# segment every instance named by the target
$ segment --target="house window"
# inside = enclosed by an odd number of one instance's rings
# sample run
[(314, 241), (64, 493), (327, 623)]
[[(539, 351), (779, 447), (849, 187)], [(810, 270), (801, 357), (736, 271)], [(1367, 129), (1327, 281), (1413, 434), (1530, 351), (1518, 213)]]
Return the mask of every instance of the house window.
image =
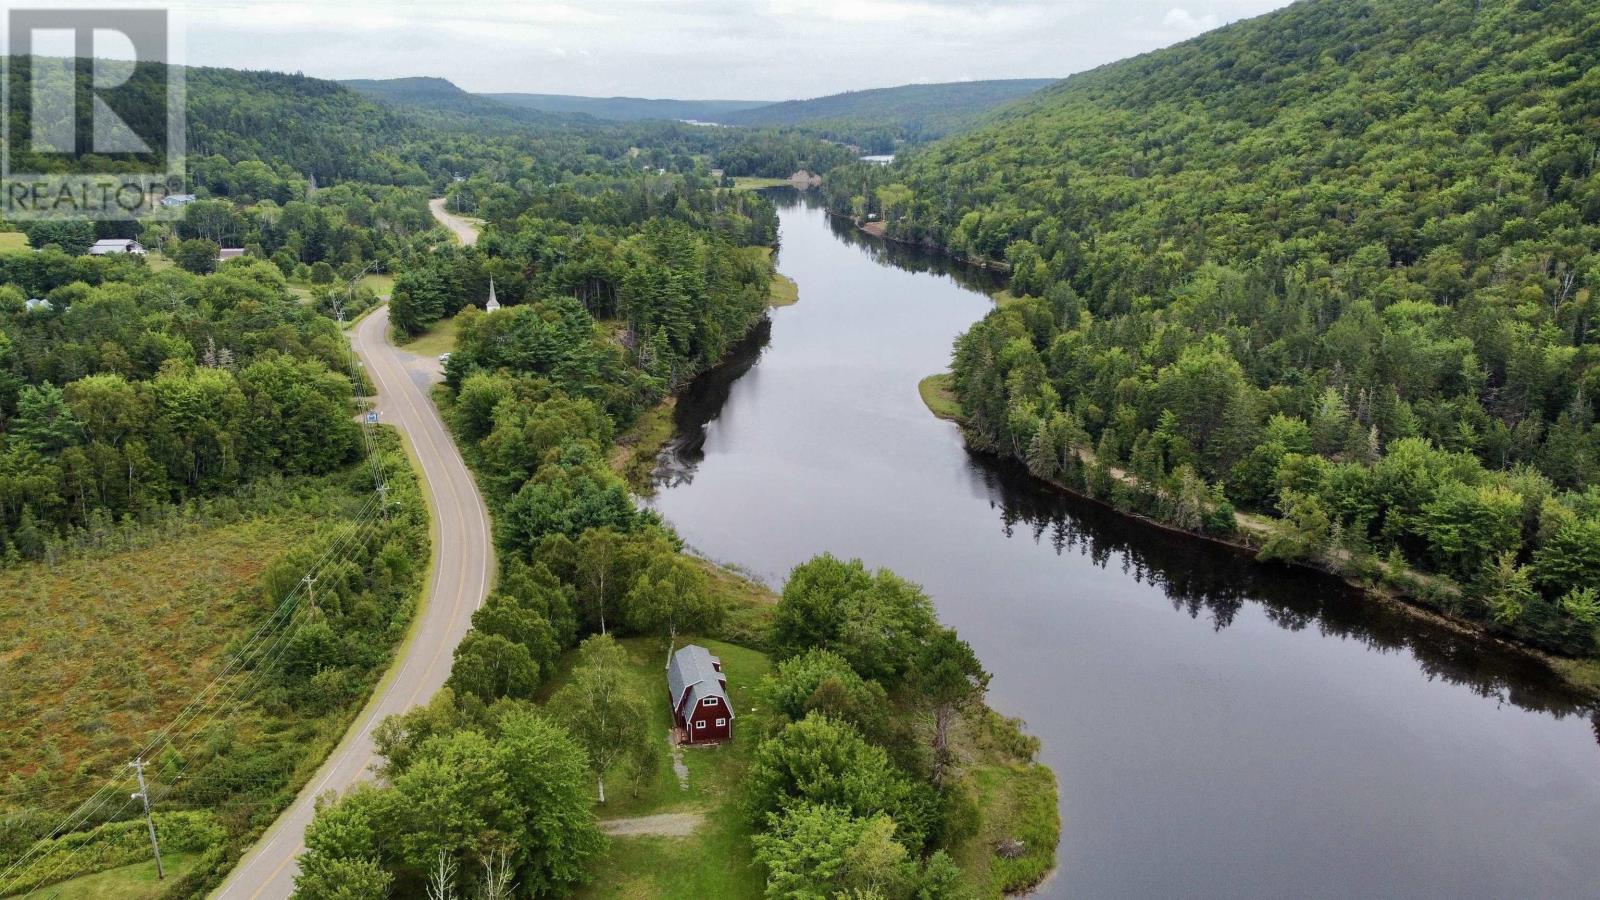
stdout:
[(719, 718), (715, 720), (718, 727), (725, 727), (727, 722), (726, 718)]
[(717, 702), (716, 698), (706, 698), (701, 701), (702, 705), (708, 707), (715, 706)]
[(706, 724), (704, 720), (697, 720), (694, 726), (698, 729), (702, 729), (706, 727)]

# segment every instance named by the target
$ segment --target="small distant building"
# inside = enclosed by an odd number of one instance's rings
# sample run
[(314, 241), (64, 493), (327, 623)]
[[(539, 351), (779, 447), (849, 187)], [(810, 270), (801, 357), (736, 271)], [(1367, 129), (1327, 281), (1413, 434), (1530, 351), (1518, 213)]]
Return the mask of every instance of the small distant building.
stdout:
[(246, 251), (242, 248), (222, 248), (219, 250), (218, 261), (220, 263), (243, 256)]
[(161, 202), (162, 207), (174, 208), (186, 206), (194, 202), (197, 199), (195, 194), (173, 194), (163, 198)]
[(49, 300), (40, 298), (30, 298), (25, 301), (25, 307), (26, 311), (31, 312), (37, 310), (49, 311), (54, 308)]
[(501, 305), (497, 300), (493, 278), (491, 278), (488, 297), (484, 308), (486, 313), (492, 313), (501, 309)]
[(692, 744), (714, 743), (731, 739), (734, 715), (727, 694), (727, 685), (720, 661), (704, 647), (692, 644), (675, 651), (668, 664), (668, 683), (675, 725), (681, 734), (683, 743)]
[(89, 255), (98, 255), (130, 254), (143, 255), (146, 251), (136, 240), (123, 238), (99, 239), (88, 251)]

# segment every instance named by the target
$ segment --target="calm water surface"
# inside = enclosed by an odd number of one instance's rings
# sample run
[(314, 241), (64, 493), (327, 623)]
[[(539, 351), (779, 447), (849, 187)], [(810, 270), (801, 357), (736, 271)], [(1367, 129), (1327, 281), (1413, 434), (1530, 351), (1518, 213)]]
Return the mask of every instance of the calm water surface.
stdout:
[(1058, 872), (1041, 892), (1048, 897), (1431, 897), (1442, 898), (1600, 897), (1600, 748), (1594, 716), (1535, 664), (1356, 597), (1334, 580), (1255, 563), (1218, 549), (1161, 533), (1035, 485), (1011, 466), (966, 452), (955, 426), (931, 418), (917, 397), (917, 380), (947, 367), (952, 339), (991, 308), (980, 283), (933, 260), (873, 242), (787, 195), (778, 268), (800, 284), (800, 304), (775, 312), (729, 364), (699, 380), (679, 404), (679, 436), (661, 460), (655, 506), (699, 553), (742, 566), (777, 587), (794, 565), (824, 550), (889, 568), (921, 583), (993, 673), (991, 705), (1026, 720), (1060, 781), (1063, 830)]

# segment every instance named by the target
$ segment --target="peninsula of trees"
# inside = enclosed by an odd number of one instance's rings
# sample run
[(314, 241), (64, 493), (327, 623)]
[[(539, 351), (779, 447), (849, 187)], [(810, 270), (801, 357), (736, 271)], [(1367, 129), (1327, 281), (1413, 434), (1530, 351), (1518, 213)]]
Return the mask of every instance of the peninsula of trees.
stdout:
[(1297, 5), (1172, 47), (1067, 79), (982, 126), (890, 166), (831, 172), (828, 189), (834, 208), (882, 220), (889, 238), (932, 246), (1012, 271), (1010, 299), (957, 343), (953, 381), (975, 442), (1026, 462), (1035, 473), (1190, 529), (1230, 536), (1242, 528), (1272, 556), (1315, 560), (1561, 655), (1593, 655), (1600, 607), (1600, 429), (1594, 420), (1600, 380), (1594, 308), (1600, 288), (1600, 150), (1596, 146), (1600, 12), (1590, 3), (1330, 1)]

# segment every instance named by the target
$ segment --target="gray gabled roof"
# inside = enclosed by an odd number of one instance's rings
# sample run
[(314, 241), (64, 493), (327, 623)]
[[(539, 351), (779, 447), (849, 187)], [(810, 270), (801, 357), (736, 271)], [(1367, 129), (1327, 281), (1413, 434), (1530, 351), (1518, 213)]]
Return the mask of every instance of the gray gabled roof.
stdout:
[(705, 647), (690, 644), (680, 649), (674, 653), (668, 666), (668, 679), (674, 710), (682, 709), (685, 692), (688, 691), (696, 706), (704, 697), (718, 696), (726, 703), (731, 714), (732, 707), (721, 684), (721, 675), (715, 667), (716, 660)]

